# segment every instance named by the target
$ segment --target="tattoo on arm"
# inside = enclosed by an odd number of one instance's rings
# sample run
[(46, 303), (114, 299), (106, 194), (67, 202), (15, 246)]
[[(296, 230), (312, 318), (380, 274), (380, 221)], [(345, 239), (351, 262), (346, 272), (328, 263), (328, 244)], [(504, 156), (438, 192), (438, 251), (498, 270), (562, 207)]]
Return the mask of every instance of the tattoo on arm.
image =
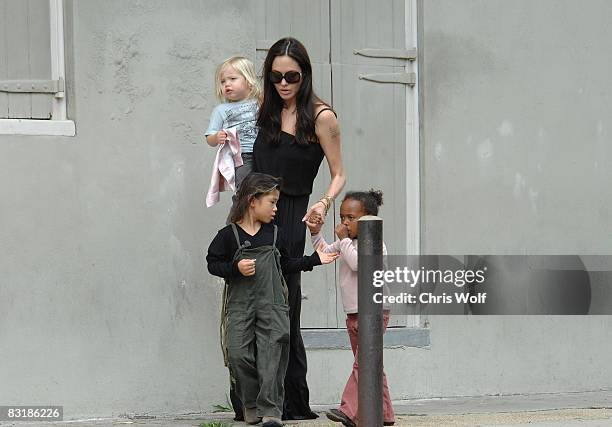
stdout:
[(332, 125), (334, 126), (330, 126), (328, 130), (329, 130), (329, 134), (332, 139), (337, 139), (340, 135), (340, 129), (338, 125)]

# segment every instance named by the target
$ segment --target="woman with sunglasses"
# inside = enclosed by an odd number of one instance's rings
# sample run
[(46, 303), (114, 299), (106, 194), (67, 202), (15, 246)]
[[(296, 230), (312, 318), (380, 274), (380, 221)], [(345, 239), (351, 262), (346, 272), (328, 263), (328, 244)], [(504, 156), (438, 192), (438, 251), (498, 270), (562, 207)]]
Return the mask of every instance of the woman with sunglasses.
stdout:
[[(311, 222), (323, 223), (333, 201), (340, 193), (345, 183), (341, 154), (340, 130), (335, 112), (314, 93), (312, 85), (312, 67), (307, 51), (298, 40), (289, 37), (276, 41), (269, 50), (263, 66), (264, 86), (264, 96), (257, 122), (259, 132), (253, 148), (254, 171), (264, 173), (283, 178), (283, 186), (277, 207), (276, 222), (282, 230), (288, 243), (291, 257), (303, 256), (304, 252), (306, 228), (304, 221), (309, 217)], [(306, 380), (307, 365), (306, 354), (300, 330), (301, 294), (300, 273), (285, 275), (289, 291), (290, 345), (289, 362), (285, 378), (285, 397), (283, 419), (312, 419), (318, 416), (311, 411), (309, 404), (309, 392)], [(323, 158), (327, 161), (332, 179), (324, 195), (309, 207), (309, 200), (315, 178)]]

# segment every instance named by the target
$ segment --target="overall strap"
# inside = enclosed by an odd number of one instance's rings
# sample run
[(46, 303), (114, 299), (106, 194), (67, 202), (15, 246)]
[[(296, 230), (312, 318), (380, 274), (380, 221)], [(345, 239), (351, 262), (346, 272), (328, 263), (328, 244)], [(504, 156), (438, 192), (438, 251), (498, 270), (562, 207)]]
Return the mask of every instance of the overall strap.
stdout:
[(229, 368), (229, 355), (228, 350), (227, 317), (227, 311), (228, 289), (228, 283), (225, 279), (222, 300), (221, 316), (220, 327), (220, 343), (224, 360), (224, 365)]
[(275, 224), (273, 224), (274, 230), (273, 244), (271, 245), (274, 247), (276, 246), (277, 234), (278, 226)]
[(236, 223), (231, 223), (231, 225), (234, 235), (235, 236), (238, 248), (240, 248), (241, 245), (238, 233), (237, 228), (235, 224)]

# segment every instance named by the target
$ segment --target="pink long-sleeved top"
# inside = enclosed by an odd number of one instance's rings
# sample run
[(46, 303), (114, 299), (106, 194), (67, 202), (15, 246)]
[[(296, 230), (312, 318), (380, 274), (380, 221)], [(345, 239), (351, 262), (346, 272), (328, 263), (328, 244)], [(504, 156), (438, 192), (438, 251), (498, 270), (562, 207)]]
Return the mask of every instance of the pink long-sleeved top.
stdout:
[[(344, 238), (340, 240), (336, 240), (332, 243), (328, 244), (320, 233), (311, 236), (312, 244), (316, 250), (323, 243), (323, 252), (340, 252), (340, 287), (344, 311), (348, 314), (358, 313), (358, 258), (357, 239)], [(386, 245), (383, 242), (383, 256), (387, 255)], [(386, 310), (390, 309), (390, 304), (384, 304), (382, 309)], [(383, 293), (388, 296), (389, 293), (386, 284)]]

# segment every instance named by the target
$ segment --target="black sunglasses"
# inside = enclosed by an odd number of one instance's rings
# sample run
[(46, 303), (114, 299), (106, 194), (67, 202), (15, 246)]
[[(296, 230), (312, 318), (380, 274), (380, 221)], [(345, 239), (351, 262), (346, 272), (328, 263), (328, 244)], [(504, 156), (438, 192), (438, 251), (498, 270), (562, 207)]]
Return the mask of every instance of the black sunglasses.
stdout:
[(301, 73), (297, 71), (289, 71), (284, 74), (277, 71), (271, 71), (269, 74), (269, 78), (270, 82), (275, 84), (280, 83), (283, 79), (289, 84), (298, 83), (301, 79)]

